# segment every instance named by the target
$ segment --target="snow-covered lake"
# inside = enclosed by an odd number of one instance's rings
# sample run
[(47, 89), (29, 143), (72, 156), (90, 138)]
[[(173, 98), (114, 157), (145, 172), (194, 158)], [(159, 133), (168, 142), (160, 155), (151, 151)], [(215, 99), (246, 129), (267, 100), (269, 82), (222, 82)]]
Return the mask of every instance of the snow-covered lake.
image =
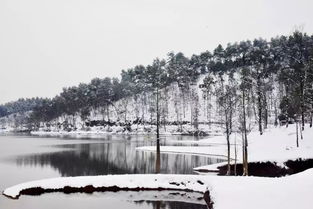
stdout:
[[(0, 136), (0, 189), (1, 191), (10, 186), (24, 182), (29, 181), (46, 178), (65, 176), (100, 175), (111, 174), (136, 174), (155, 173), (156, 161), (156, 154), (152, 152), (135, 151), (137, 146), (152, 146), (156, 143), (153, 136), (108, 136), (98, 139), (79, 139), (25, 136), (27, 135), (15, 136), (10, 136)], [(77, 194), (65, 195), (61, 193), (53, 193), (34, 197), (24, 196), (17, 200), (11, 200), (1, 195), (0, 200), (0, 204), (1, 208), (11, 209), (20, 208), (26, 209), (47, 208), (98, 208), (119, 208), (148, 208), (206, 208), (205, 203), (192, 203), (172, 196), (172, 194), (167, 192), (119, 192), (117, 193), (95, 193), (91, 195), (85, 194)], [(161, 173), (178, 174), (193, 174), (192, 168), (219, 162), (222, 160), (201, 156), (174, 154), (166, 154), (164, 153), (160, 155), (161, 161), (160, 167)], [(162, 138), (161, 143), (163, 145), (179, 143), (179, 141), (194, 140), (195, 138), (187, 136), (168, 136)]]

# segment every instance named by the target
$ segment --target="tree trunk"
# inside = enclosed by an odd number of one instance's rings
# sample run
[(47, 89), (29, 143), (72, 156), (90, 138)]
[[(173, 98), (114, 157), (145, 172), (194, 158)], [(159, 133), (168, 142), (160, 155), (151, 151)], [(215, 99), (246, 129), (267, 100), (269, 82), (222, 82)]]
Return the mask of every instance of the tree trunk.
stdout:
[(234, 170), (234, 175), (237, 176), (237, 143), (236, 132), (235, 135), (235, 148), (234, 146), (235, 151), (234, 149), (235, 155)]
[(160, 173), (161, 162), (160, 155), (160, 145), (159, 138), (157, 138), (157, 142), (156, 155), (156, 168), (155, 173)]
[(226, 127), (226, 131), (227, 147), (227, 174), (225, 175), (229, 175), (231, 174), (230, 159), (230, 141), (229, 137), (230, 139), (229, 127), (228, 118), (226, 115), (225, 119), (226, 117), (226, 124), (225, 122)]
[(299, 143), (298, 130), (298, 122), (296, 119), (296, 143), (297, 147), (299, 147)]
[(107, 113), (107, 117), (109, 123), (110, 121), (110, 116), (109, 105), (107, 105), (106, 107)]
[(243, 169), (242, 167), (243, 171), (243, 175), (244, 173), (245, 169), (244, 165), (245, 167), (245, 147), (244, 149), (245, 145), (244, 137), (244, 133), (242, 130), (241, 134), (242, 142), (242, 155), (243, 163), (242, 161)]
[(310, 117), (310, 128), (312, 128), (313, 122), (313, 112), (311, 112)]
[(257, 97), (258, 103), (258, 123), (260, 135), (264, 134), (263, 133), (262, 126), (262, 104), (261, 99), (262, 101), (261, 94), (261, 85), (260, 76), (258, 76), (257, 81), (257, 91), (258, 99)]
[(211, 121), (212, 123), (211, 118), (211, 94), (209, 94), (208, 97), (208, 102), (207, 106), (208, 110), (207, 108), (208, 113), (207, 111), (207, 116), (209, 124), (209, 129), (211, 129)]
[(198, 135), (199, 131), (198, 132), (199, 128), (199, 100), (197, 92), (193, 89), (192, 91), (192, 95), (193, 95), (191, 99), (195, 102), (190, 102), (195, 104), (193, 106), (192, 108), (194, 110), (192, 111), (193, 113), (193, 121), (194, 127)]
[(274, 121), (275, 128), (278, 124), (278, 112), (276, 102), (276, 100), (274, 105), (275, 111), (274, 109), (275, 113), (275, 123)]
[(300, 137), (302, 141), (303, 139), (303, 132), (302, 134), (303, 131), (301, 127), (300, 129)]
[(156, 125), (157, 131), (156, 129), (157, 135), (157, 140), (159, 140), (160, 133), (159, 132), (159, 123), (160, 119), (159, 108), (159, 89), (157, 88), (156, 103), (156, 110), (157, 118)]
[(180, 92), (182, 92), (183, 102), (183, 115), (184, 119), (186, 116), (186, 112), (185, 108), (186, 104), (184, 103), (186, 103), (185, 98), (185, 94), (183, 90)]
[(75, 114), (73, 114), (72, 117), (72, 124), (75, 131), (76, 129), (76, 123)]
[(145, 111), (146, 101), (145, 94), (143, 91), (142, 100), (142, 117), (141, 117), (144, 128), (145, 126)]
[(242, 91), (243, 98), (242, 102), (243, 114), (243, 134), (244, 140), (243, 138), (244, 142), (244, 160), (243, 164), (244, 162), (243, 169), (243, 175), (246, 176), (248, 175), (248, 155), (247, 151), (248, 153), (247, 146), (248, 148), (247, 135), (246, 122), (246, 118), (245, 101), (245, 90)]
[(267, 129), (268, 123), (268, 106), (267, 101), (266, 94), (264, 94), (264, 108), (265, 106), (264, 113), (264, 129)]
[(302, 132), (304, 130), (305, 122), (304, 111), (302, 110), (301, 114), (302, 128), (301, 126)]
[(127, 109), (128, 101), (125, 101), (124, 110), (125, 111), (124, 120), (125, 124), (127, 121)]
[(225, 123), (226, 133), (227, 149), (227, 171), (226, 175), (229, 176), (231, 171), (230, 168), (230, 144), (229, 139), (230, 133), (229, 124), (230, 126), (229, 121), (229, 119), (228, 114), (229, 114), (227, 110), (226, 109), (224, 113), (225, 115)]
[(301, 129), (304, 130), (305, 123), (304, 112), (305, 107), (304, 100), (304, 81), (301, 81), (300, 85), (301, 95), (301, 119), (302, 125)]

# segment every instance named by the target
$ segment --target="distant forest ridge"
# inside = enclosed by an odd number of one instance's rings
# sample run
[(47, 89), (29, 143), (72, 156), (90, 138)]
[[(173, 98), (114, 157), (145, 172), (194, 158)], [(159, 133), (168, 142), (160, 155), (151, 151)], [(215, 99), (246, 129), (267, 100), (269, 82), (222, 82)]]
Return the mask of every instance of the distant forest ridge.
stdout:
[[(231, 87), (232, 78), (236, 80), (232, 85), (243, 92), (247, 92), (246, 98), (249, 103), (249, 94), (255, 95), (256, 110), (259, 120), (266, 120), (268, 97), (268, 92), (272, 91), (273, 82), (281, 86), (283, 90), (282, 95), (279, 99), (280, 119), (301, 117), (302, 123), (309, 118), (312, 122), (313, 102), (313, 36), (297, 31), (291, 35), (274, 37), (270, 41), (260, 38), (252, 41), (248, 40), (229, 44), (225, 48), (219, 44), (212, 52), (208, 51), (189, 57), (184, 56), (182, 52), (176, 53), (170, 52), (165, 59), (156, 59), (148, 66), (139, 65), (121, 72), (121, 79), (106, 77), (102, 79), (98, 78), (93, 78), (89, 84), (82, 83), (77, 86), (66, 88), (58, 95), (52, 99), (44, 98), (21, 99), (0, 106), (0, 118), (16, 113), (30, 112), (28, 123), (47, 122), (64, 115), (74, 115), (79, 114), (82, 119), (87, 119), (92, 109), (110, 106), (121, 99), (142, 94), (146, 92), (158, 92), (153, 96), (158, 96), (161, 90), (173, 84), (177, 84), (178, 89), (182, 92), (188, 92), (197, 82), (201, 75), (205, 76), (202, 84), (198, 87), (208, 92), (217, 87), (225, 85), (225, 93), (222, 89), (220, 95), (233, 91)], [(222, 99), (221, 102), (229, 102)]]

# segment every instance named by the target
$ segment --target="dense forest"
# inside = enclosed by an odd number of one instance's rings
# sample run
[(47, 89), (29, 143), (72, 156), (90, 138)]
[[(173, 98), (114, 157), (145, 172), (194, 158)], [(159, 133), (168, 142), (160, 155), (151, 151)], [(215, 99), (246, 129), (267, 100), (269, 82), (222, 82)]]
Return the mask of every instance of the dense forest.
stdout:
[(19, 99), (16, 101), (7, 103), (3, 105), (0, 105), (0, 117), (2, 117), (13, 114), (17, 113), (21, 113), (33, 110), (35, 107), (41, 105), (41, 103), (46, 99), (38, 98), (25, 99), (21, 98), (23, 99)]
[[(197, 130), (200, 123), (211, 123), (220, 124), (228, 135), (235, 130), (249, 130), (249, 123), (256, 124), (261, 135), (270, 122), (276, 125), (280, 123), (299, 122), (302, 131), (307, 121), (312, 127), (313, 97), (313, 37), (301, 32), (296, 31), (292, 35), (273, 38), (269, 41), (262, 39), (249, 40), (229, 44), (225, 47), (218, 45), (212, 52), (208, 51), (204, 52), (199, 55), (193, 55), (189, 58), (182, 53), (169, 53), (166, 59), (155, 59), (152, 64), (145, 66), (139, 65), (121, 72), (121, 78), (94, 78), (89, 84), (82, 83), (77, 86), (66, 88), (57, 96), (50, 99), (46, 98), (20, 99), (0, 106), (0, 116), (3, 117), (18, 113), (28, 112), (27, 120), (23, 120), (34, 129), (39, 128), (41, 123), (48, 123), (59, 118), (63, 118), (75, 128), (77, 116), (88, 125), (92, 119), (91, 115), (96, 111), (103, 116), (102, 120), (106, 123), (130, 123), (153, 124), (157, 126), (164, 124), (175, 124), (179, 126), (188, 123)], [(129, 112), (130, 99), (136, 107)], [(173, 105), (169, 105), (169, 98), (173, 99)], [(188, 121), (186, 115), (187, 108), (189, 112)], [(200, 117), (201, 113), (206, 117)], [(174, 113), (175, 117), (170, 118)]]

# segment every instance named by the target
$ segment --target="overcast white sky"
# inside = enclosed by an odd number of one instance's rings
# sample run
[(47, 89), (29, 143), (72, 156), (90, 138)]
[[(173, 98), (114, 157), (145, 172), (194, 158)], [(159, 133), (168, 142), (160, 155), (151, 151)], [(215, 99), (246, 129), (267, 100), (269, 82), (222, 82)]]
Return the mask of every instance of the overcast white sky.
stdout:
[(313, 34), (313, 0), (308, 0), (0, 0), (0, 103), (11, 101), (21, 97), (53, 97), (66, 87), (89, 81), (94, 77), (119, 76), (121, 70), (140, 64), (148, 65), (156, 57), (164, 58), (169, 51), (180, 51), (189, 56), (207, 50), (211, 50), (220, 43), (225, 45), (226, 43), (261, 37), (268, 38), (281, 34), (289, 35), (295, 26), (302, 26), (307, 33)]

